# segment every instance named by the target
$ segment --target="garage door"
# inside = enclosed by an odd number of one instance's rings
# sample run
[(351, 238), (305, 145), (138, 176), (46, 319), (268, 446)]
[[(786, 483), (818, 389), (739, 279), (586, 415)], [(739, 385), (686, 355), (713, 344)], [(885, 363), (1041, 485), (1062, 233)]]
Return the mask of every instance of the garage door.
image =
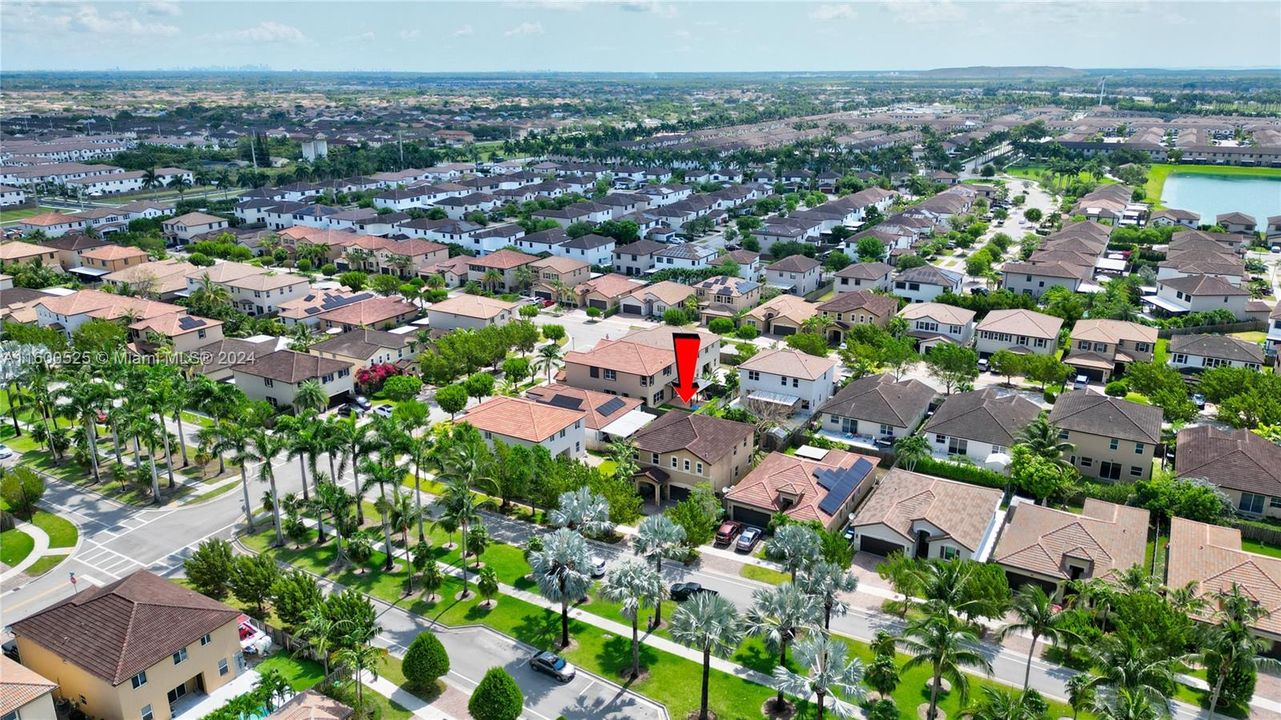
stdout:
[(608, 305), (607, 301), (601, 300), (589, 300), (588, 305), (602, 310), (608, 310)]
[(731, 519), (750, 525), (762, 528), (768, 527), (770, 522), (770, 516), (766, 513), (756, 510), (746, 508), (736, 505), (731, 505)]
[(541, 299), (548, 300), (552, 299), (552, 293), (545, 291), (535, 291), (534, 296)]
[(772, 328), (774, 334), (778, 336), (786, 336), (794, 334), (797, 330), (793, 327), (789, 326), (779, 326), (777, 325)]
[(882, 556), (887, 556), (896, 551), (900, 551), (907, 552), (907, 547), (877, 538), (866, 536), (860, 536), (860, 550)]
[(643, 307), (638, 305), (630, 304), (622, 304), (622, 313), (627, 314), (639, 315), (643, 314)]

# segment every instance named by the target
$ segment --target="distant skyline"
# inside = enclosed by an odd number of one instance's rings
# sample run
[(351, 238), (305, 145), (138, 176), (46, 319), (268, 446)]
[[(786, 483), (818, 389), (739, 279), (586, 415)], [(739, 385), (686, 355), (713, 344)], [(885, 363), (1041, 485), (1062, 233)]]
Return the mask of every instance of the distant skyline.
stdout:
[(1272, 0), (1081, 2), (1020, 2), (931, 0), (886, 2), (738, 2), (730, 0), (671, 2), (627, 2), (540, 0), (503, 2), (265, 1), (5, 2), (0, 5), (0, 68), (7, 70), (151, 70), (172, 68), (262, 66), (275, 70), (448, 72), (726, 72), (918, 70), (944, 67), (1053, 65), (1080, 68), (1274, 68), (1281, 62), (1281, 4)]

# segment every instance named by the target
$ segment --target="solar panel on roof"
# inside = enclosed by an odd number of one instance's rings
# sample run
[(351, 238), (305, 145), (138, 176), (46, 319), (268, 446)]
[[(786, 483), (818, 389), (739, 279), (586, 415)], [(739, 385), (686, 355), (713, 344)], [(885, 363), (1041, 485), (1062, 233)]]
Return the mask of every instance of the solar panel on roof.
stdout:
[(819, 504), (819, 509), (829, 515), (834, 515), (850, 496), (853, 492), (870, 474), (874, 466), (868, 460), (860, 458), (854, 465), (847, 469), (824, 469), (815, 473), (818, 484), (829, 491)]
[(557, 394), (550, 398), (546, 403), (553, 406), (567, 409), (576, 410), (581, 409), (582, 399), (575, 397), (561, 394)]
[(625, 406), (626, 403), (620, 398), (612, 398), (596, 408), (596, 412), (603, 416), (608, 416)]
[(178, 319), (179, 328), (185, 330), (189, 330), (201, 327), (205, 325), (205, 321), (203, 319), (190, 316), (183, 316)]

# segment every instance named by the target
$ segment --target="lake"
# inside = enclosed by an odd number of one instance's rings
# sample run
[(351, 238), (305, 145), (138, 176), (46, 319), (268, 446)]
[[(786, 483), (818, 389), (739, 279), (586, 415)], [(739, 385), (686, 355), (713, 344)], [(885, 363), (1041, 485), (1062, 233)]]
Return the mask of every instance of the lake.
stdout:
[(1212, 224), (1217, 215), (1234, 211), (1243, 212), (1255, 218), (1261, 230), (1265, 224), (1267, 217), (1281, 214), (1281, 178), (1244, 177), (1227, 175), (1208, 175), (1171, 173), (1163, 184), (1161, 201), (1166, 207), (1189, 210), (1201, 214), (1201, 224)]

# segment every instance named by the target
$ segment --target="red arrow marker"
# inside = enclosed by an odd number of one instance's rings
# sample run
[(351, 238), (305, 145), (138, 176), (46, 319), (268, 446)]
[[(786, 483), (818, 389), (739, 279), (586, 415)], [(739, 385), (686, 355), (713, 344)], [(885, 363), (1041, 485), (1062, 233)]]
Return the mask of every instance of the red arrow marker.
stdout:
[(687, 404), (696, 393), (697, 389), (694, 383), (698, 362), (698, 357), (701, 340), (699, 335), (695, 333), (673, 333), (673, 342), (676, 361), (678, 380), (676, 391), (679, 397)]

